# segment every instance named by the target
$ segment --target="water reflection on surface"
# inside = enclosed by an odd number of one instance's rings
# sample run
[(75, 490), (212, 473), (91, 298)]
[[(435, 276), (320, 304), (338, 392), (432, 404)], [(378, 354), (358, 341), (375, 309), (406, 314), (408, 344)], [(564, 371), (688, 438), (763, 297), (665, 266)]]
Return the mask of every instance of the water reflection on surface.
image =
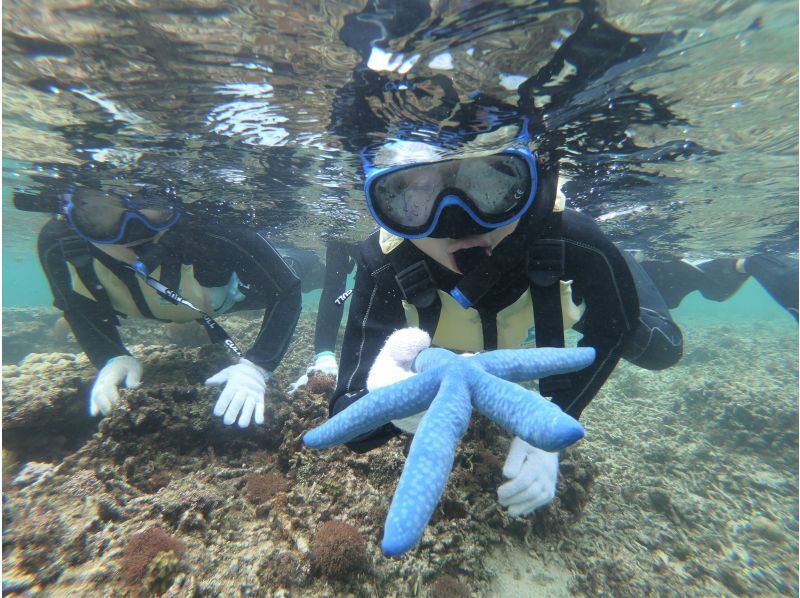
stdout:
[[(619, 1), (602, 4), (440, 3), (418, 2), (402, 17), (354, 2), (240, 3), (234, 6), (190, 2), (86, 5), (78, 2), (17, 3), (4, 6), (4, 158), (23, 161), (3, 164), (6, 184), (38, 162), (64, 168), (89, 161), (118, 165), (122, 173), (144, 171), (181, 181), (185, 201), (210, 198), (234, 206), (266, 226), (283, 214), (282, 230), (303, 219), (288, 235), (307, 235), (309, 241), (331, 227), (356, 238), (372, 227), (360, 200), (358, 163), (346, 148), (348, 131), (333, 126), (332, 107), (352, 92), (366, 100), (353, 106), (353, 120), (388, 123), (426, 118), (452, 99), (466, 103), (476, 91), (515, 104), (520, 86), (547, 64), (561, 68), (534, 99), (549, 128), (548, 141), (566, 149), (565, 173), (575, 178), (570, 195), (573, 205), (606, 217), (606, 228), (637, 247), (676, 253), (745, 252), (758, 246), (791, 245), (795, 239), (796, 113), (796, 15), (791, 3), (663, 3), (643, 10), (637, 3)], [(643, 44), (654, 49), (590, 78), (578, 92), (569, 83), (588, 66), (559, 60), (567, 42), (596, 11), (618, 29), (645, 34)], [(380, 94), (357, 87), (365, 71), (378, 78)]]

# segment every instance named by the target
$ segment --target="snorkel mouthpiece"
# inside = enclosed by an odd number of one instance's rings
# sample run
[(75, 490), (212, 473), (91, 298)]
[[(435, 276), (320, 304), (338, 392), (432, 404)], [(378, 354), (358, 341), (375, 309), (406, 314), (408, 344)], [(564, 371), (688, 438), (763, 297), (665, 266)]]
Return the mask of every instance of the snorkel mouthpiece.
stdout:
[(466, 273), (456, 287), (450, 291), (450, 295), (465, 309), (472, 307), (492, 288), (502, 275), (502, 269), (497, 267), (491, 256), (486, 255), (482, 247), (474, 247), (457, 252), (455, 256), (456, 263), (461, 271)]

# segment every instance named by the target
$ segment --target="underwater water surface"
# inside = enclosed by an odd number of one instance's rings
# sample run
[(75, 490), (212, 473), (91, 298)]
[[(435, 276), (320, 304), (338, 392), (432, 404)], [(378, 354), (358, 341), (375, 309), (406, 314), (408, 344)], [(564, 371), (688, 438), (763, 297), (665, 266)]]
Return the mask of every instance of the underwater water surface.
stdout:
[[(224, 428), (210, 413), (217, 393), (201, 384), (227, 357), (208, 344), (200, 326), (124, 319), (121, 336), (147, 372), (142, 388), (122, 391), (130, 409), (101, 420), (88, 417), (88, 394), (97, 373), (61, 319), (37, 256), (37, 236), (52, 214), (15, 208), (15, 192), (41, 198), (51, 205), (82, 176), (123, 185), (142, 180), (170, 183), (193, 218), (252, 226), (277, 244), (312, 250), (324, 261), (327, 240), (361, 241), (376, 227), (364, 200), (361, 147), (390, 139), (398, 130), (451, 123), (464, 107), (486, 104), (482, 118), (530, 119), (537, 149), (559, 151), (565, 205), (590, 214), (619, 246), (646, 260), (745, 258), (759, 253), (798, 258), (798, 19), (796, 2), (579, 0), (562, 2), (386, 1), (213, 2), (204, 0), (3, 2), (3, 386), (4, 594), (124, 595), (133, 591), (191, 596), (222, 595), (493, 596), (798, 595), (798, 321), (752, 277), (722, 303), (691, 292), (671, 314), (684, 331), (684, 358), (666, 371), (646, 371), (622, 362), (585, 413), (586, 439), (564, 455), (556, 502), (526, 519), (510, 517), (497, 505), (496, 490), (509, 440), (498, 428), (470, 429), (461, 446), (442, 502), (417, 549), (392, 560), (380, 552), (383, 521), (405, 458), (399, 442), (360, 456), (342, 449), (312, 453), (300, 446), (301, 434), (327, 414), (325, 391), (286, 392), (311, 361), (319, 288), (303, 294), (303, 313), (290, 349), (269, 384), (268, 420), (260, 430)], [(245, 347), (257, 331), (261, 315), (242, 312), (220, 318)], [(325, 533), (334, 538), (334, 554), (353, 553), (352, 569), (341, 575), (318, 551)]]

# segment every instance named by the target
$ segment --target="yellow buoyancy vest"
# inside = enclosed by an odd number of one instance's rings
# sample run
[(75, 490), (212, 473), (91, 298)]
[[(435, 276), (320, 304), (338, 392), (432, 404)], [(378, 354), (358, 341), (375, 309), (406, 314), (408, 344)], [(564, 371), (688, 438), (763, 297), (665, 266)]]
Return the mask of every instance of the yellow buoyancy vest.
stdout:
[[(108, 295), (114, 309), (131, 317), (140, 318), (145, 317), (138, 308), (129, 288), (116, 274), (95, 258), (93, 262), (94, 269), (100, 283)], [(198, 319), (200, 314), (186, 306), (171, 304), (137, 276), (136, 281), (139, 286), (149, 308), (155, 318), (172, 322), (186, 322)], [(177, 290), (180, 295), (202, 311), (211, 314), (215, 313), (212, 303), (211, 290), (200, 285), (194, 275), (194, 266), (183, 264), (181, 268), (180, 284)], [(72, 264), (68, 263), (74, 291), (92, 300), (98, 300), (81, 281), (76, 270)], [(153, 278), (159, 279), (161, 269), (159, 266), (152, 274)]]
[[(454, 350), (475, 352), (483, 350), (483, 333), (479, 314), (474, 308), (464, 309), (446, 292), (438, 290), (442, 308), (437, 327), (432, 340), (434, 345)], [(533, 307), (530, 290), (528, 288), (515, 302), (497, 314), (497, 336), (498, 348), (515, 348), (535, 346)], [(572, 300), (571, 281), (561, 281), (560, 286), (562, 318), (564, 330), (569, 329), (580, 320), (585, 309), (585, 304), (576, 305)], [(404, 240), (381, 228), (379, 238), (379, 244), (384, 255), (398, 247)], [(419, 326), (419, 316), (416, 308), (403, 300), (407, 323), (412, 326)], [(559, 212), (564, 210), (565, 198), (559, 187), (553, 211)]]
[[(483, 333), (479, 312), (473, 308), (464, 309), (446, 292), (437, 290), (441, 303), (441, 311), (436, 330), (432, 339), (433, 345), (457, 351), (475, 352), (483, 350)], [(497, 348), (509, 348), (534, 347), (535, 343), (533, 331), (534, 319), (530, 289), (526, 290), (513, 304), (497, 313)], [(584, 304), (575, 305), (572, 300), (571, 281), (561, 281), (561, 304), (564, 329), (570, 329), (581, 317), (585, 308)], [(403, 300), (407, 323), (411, 326), (419, 326), (419, 317), (416, 307)]]

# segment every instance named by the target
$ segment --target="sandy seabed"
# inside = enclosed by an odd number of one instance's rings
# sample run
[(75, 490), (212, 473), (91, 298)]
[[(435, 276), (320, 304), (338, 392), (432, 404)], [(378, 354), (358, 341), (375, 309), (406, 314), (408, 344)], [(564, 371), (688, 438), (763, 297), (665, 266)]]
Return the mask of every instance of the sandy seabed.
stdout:
[[(204, 346), (200, 326), (171, 327), (126, 321), (122, 331), (130, 349), (145, 364), (143, 385), (122, 392), (124, 406), (100, 422), (87, 416), (87, 397), (95, 371), (57, 321), (58, 313), (47, 309), (5, 309), (3, 339), (3, 595), (204, 596), (645, 596), (798, 595), (798, 380), (797, 331), (788, 323), (713, 325), (698, 321), (683, 323), (687, 351), (680, 365), (658, 373), (622, 364), (583, 415), (587, 438), (562, 454), (558, 496), (552, 504), (528, 518), (509, 517), (495, 501), (509, 434), (478, 416), (461, 444), (445, 494), (419, 546), (402, 557), (387, 558), (379, 551), (384, 519), (403, 464), (406, 442), (401, 438), (362, 456), (341, 448), (314, 452), (302, 446), (302, 433), (326, 418), (326, 379), (288, 397), (287, 384), (303, 372), (312, 354), (313, 320), (304, 315), (289, 353), (268, 386), (266, 424), (258, 429), (228, 429), (210, 413), (219, 390), (201, 385), (203, 380), (229, 363), (219, 347)], [(223, 324), (246, 348), (260, 320), (247, 314), (228, 316)]]

